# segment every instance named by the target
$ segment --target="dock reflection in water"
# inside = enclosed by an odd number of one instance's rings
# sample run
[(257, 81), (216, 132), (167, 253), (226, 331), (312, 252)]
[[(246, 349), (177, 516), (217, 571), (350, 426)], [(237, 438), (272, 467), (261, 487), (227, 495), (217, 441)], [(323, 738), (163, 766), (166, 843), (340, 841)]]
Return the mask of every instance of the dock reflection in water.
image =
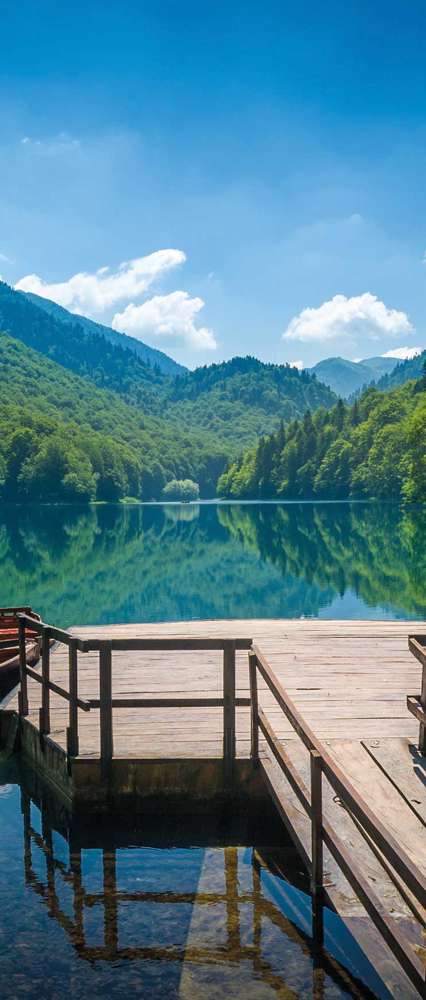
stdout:
[[(327, 998), (387, 996), (351, 939), (346, 939), (335, 914), (329, 914), (325, 953), (316, 954), (311, 937), (311, 904), (307, 878), (291, 846), (263, 848), (235, 846), (235, 830), (230, 830), (233, 846), (217, 846), (217, 828), (212, 839), (216, 846), (191, 846), (198, 825), (198, 839), (206, 842), (204, 817), (192, 822), (189, 834), (186, 821), (171, 820), (165, 827), (161, 819), (144, 821), (144, 842), (141, 847), (134, 830), (130, 844), (136, 840), (140, 846), (124, 846), (123, 837), (98, 828), (79, 837), (60, 835), (52, 824), (49, 810), (42, 801), (37, 808), (25, 788), (21, 788), (25, 886), (40, 898), (63, 937), (47, 933), (41, 946), (50, 975), (41, 995), (39, 985), (32, 990), (31, 948), (25, 946), (24, 981), (20, 962), (18, 976), (7, 979), (13, 992), (3, 991), (0, 972), (1, 997), (58, 997), (58, 990), (71, 988), (73, 997), (99, 996), (122, 997), (130, 990), (134, 996), (178, 998), (274, 998)], [(34, 949), (39, 941), (40, 906), (33, 929)], [(160, 837), (155, 848), (155, 826)], [(59, 982), (55, 974), (55, 965), (59, 965)], [(379, 987), (371, 993), (366, 984)]]

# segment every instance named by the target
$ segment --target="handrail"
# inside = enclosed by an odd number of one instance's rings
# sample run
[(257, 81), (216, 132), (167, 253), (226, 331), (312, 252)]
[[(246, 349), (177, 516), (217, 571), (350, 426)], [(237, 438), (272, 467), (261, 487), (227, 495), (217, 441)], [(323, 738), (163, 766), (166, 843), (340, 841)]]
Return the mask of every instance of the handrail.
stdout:
[[(126, 708), (223, 707), (223, 755), (225, 784), (232, 785), (236, 752), (235, 713), (237, 707), (250, 707), (250, 697), (236, 697), (235, 658), (236, 650), (249, 650), (253, 641), (248, 638), (200, 637), (184, 636), (148, 638), (85, 639), (40, 621), (36, 622), (23, 612), (18, 615), (21, 687), (19, 695), (19, 711), (21, 716), (28, 716), (28, 676), (42, 685), (42, 704), (39, 717), (39, 732), (46, 737), (50, 732), (50, 692), (58, 694), (69, 703), (69, 725), (67, 731), (67, 750), (69, 759), (79, 755), (78, 709), (85, 711), (100, 709), (100, 756), (102, 777), (108, 778), (113, 757), (113, 709)], [(215, 650), (223, 652), (223, 697), (136, 697), (112, 697), (112, 651), (146, 651), (150, 650), (166, 651), (171, 650)], [(78, 696), (78, 677), (77, 656), (79, 652), (95, 651), (99, 653), (99, 698), (83, 699)], [(69, 650), (69, 692), (50, 679), (50, 645), (52, 641), (65, 644)], [(41, 675), (26, 664), (26, 627), (41, 636), (42, 663)]]
[[(258, 732), (262, 732), (278, 764), (311, 821), (311, 859), (296, 833), (296, 838), (311, 874), (315, 934), (321, 945), (323, 936), (322, 915), (322, 897), (325, 891), (323, 879), (323, 844), (324, 842), (373, 921), (411, 981), (422, 995), (425, 988), (425, 968), (402, 931), (389, 914), (340, 838), (323, 815), (322, 800), (322, 775), (324, 774), (366, 840), (370, 839), (399, 875), (403, 877), (408, 887), (421, 905), (426, 906), (426, 877), (358, 792), (315, 735), (272, 670), (265, 657), (254, 645), (249, 654), (249, 668), (252, 705), (252, 758), (259, 763)], [(292, 726), (310, 753), (311, 763), (311, 794), (305, 785), (272, 728), (263, 709), (258, 705), (257, 670), (261, 675)], [(273, 790), (265, 770), (269, 788)]]

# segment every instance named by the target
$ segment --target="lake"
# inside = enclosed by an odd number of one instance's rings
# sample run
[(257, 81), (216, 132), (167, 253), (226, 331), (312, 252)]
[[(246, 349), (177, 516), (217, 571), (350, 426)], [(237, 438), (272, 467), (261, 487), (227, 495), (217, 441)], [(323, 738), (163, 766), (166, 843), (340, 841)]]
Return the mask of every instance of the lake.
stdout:
[(145, 817), (140, 827), (110, 826), (107, 821), (82, 828), (74, 827), (38, 780), (14, 760), (0, 766), (0, 919), (0, 994), (3, 1000), (54, 1000), (67, 995), (76, 1000), (133, 997), (155, 1000), (242, 1000), (273, 1000), (277, 998), (337, 1000), (390, 1000), (386, 988), (336, 914), (324, 908), (325, 949), (320, 957), (313, 944), (311, 902), (308, 877), (281, 824), (266, 816), (249, 821), (218, 815), (196, 819)]
[(66, 627), (73, 624), (225, 618), (276, 617), (369, 618), (426, 618), (426, 507), (405, 507), (389, 503), (258, 503), (227, 503), (68, 506), (3, 506), (0, 510), (0, 606), (29, 602), (47, 621)]

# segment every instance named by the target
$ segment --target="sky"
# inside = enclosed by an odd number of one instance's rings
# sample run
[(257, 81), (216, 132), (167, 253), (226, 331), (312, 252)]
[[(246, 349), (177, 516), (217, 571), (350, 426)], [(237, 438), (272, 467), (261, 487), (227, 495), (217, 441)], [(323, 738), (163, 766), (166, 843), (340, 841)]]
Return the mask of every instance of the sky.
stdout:
[(41, 294), (163, 350), (190, 367), (251, 353), (265, 360), (309, 366), (332, 354), (355, 359), (392, 352), (397, 358), (426, 345), (426, 7), (423, 0), (357, 0), (244, 3), (132, 0), (74, 0), (73, 4), (0, 0), (2, 47), (0, 73), (0, 275), (12, 285)]

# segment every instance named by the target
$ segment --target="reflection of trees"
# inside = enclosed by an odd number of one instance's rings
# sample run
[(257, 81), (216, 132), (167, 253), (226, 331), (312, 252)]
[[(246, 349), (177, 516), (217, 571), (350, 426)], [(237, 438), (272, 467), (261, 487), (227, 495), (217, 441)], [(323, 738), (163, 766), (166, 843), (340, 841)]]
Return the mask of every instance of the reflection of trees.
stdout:
[[(316, 614), (320, 606), (333, 598), (332, 590), (323, 591), (296, 577), (286, 579), (284, 586), (281, 573), (229, 532), (220, 522), (214, 504), (199, 507), (183, 507), (184, 518), (170, 519), (162, 506), (101, 506), (88, 508), (46, 507), (24, 509), (22, 515), (9, 509), (3, 527), (3, 560), (0, 571), (0, 604), (18, 603), (28, 600), (47, 619), (62, 625), (124, 621), (153, 621), (191, 618), (254, 617), (266, 614), (273, 617), (304, 613)], [(192, 520), (194, 511), (200, 515)]]
[(422, 617), (426, 610), (424, 587), (426, 564), (426, 513), (420, 508), (407, 510), (392, 504), (292, 504), (283, 505), (265, 504), (242, 505), (96, 506), (83, 508), (44, 506), (3, 508), (0, 529), (0, 604), (31, 603), (46, 618), (61, 625), (126, 621), (178, 620), (187, 618), (276, 617), (315, 615), (350, 588), (368, 605), (389, 608), (390, 612)]
[(424, 615), (426, 606), (424, 583), (426, 568), (426, 511), (421, 508), (406, 509), (395, 504), (291, 504), (283, 505), (221, 506), (217, 512), (222, 524), (247, 547), (280, 568), (283, 577), (290, 574), (322, 589), (330, 588), (336, 595), (351, 589), (370, 606), (379, 606), (420, 617)]
[[(310, 900), (299, 888), (300, 912), (298, 916), (298, 896), (294, 888), (286, 901), (285, 887), (294, 882), (294, 854), (287, 857), (280, 851), (250, 850), (251, 865), (247, 873), (247, 851), (245, 851), (244, 875), (240, 867), (241, 848), (227, 847), (215, 851), (218, 864), (207, 885), (200, 885), (201, 864), (190, 871), (189, 889), (180, 889), (182, 874), (176, 869), (170, 872), (167, 888), (152, 889), (152, 872), (144, 875), (143, 856), (135, 863), (130, 884), (128, 871), (121, 886), (117, 850), (113, 842), (101, 848), (102, 866), (98, 874), (98, 885), (94, 887), (94, 874), (88, 856), (93, 848), (87, 847), (84, 839), (69, 834), (69, 844), (58, 849), (56, 833), (52, 825), (49, 811), (41, 799), (41, 834), (32, 825), (31, 811), (34, 806), (28, 792), (21, 788), (21, 807), (23, 819), (25, 881), (47, 906), (49, 914), (61, 927), (80, 958), (89, 962), (151, 961), (182, 966), (179, 995), (183, 995), (182, 990), (184, 966), (233, 968), (237, 983), (240, 967), (251, 968), (251, 976), (280, 998), (305, 997), (306, 984), (311, 978), (313, 994), (319, 1000), (324, 996), (326, 974), (348, 996), (365, 998), (369, 995), (331, 955), (314, 950), (309, 927)], [(130, 927), (132, 943), (121, 943), (120, 914), (129, 903), (137, 907)], [(274, 874), (279, 902), (270, 896), (263, 880), (263, 873), (269, 873), (278, 866), (280, 875)], [(100, 943), (98, 930), (86, 930), (86, 917), (89, 912), (98, 914), (97, 923), (102, 930)], [(290, 911), (299, 917), (299, 927), (283, 912), (290, 902)], [(62, 901), (64, 888), (71, 890), (71, 908)], [(193, 934), (192, 916), (194, 910), (202, 913)], [(290, 962), (292, 988), (286, 981), (287, 965), (286, 954)], [(126, 940), (129, 936), (129, 927), (126, 922)], [(153, 938), (163, 943), (149, 944)]]

